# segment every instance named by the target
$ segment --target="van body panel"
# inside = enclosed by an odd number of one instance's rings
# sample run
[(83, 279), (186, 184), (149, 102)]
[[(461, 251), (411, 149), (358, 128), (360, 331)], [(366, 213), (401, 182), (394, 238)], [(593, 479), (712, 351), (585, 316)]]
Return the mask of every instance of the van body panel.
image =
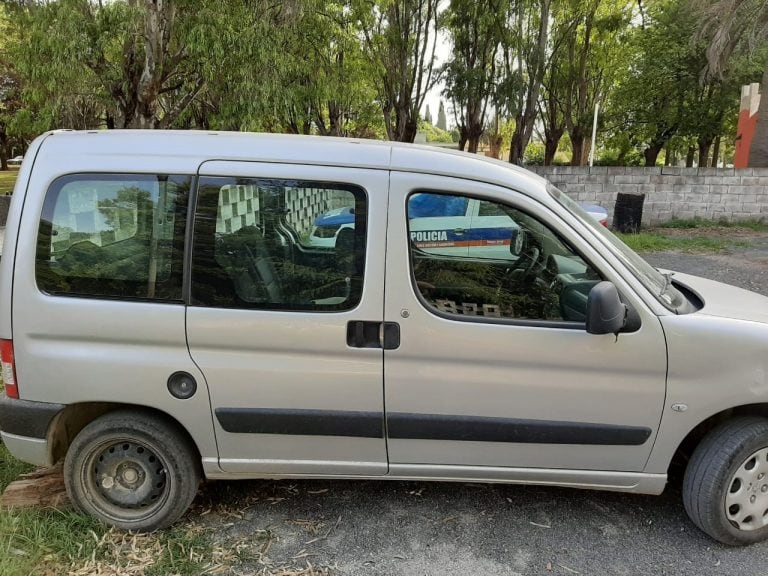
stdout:
[(212, 161), (200, 165), (199, 177), (211, 176), (312, 181), (354, 185), (365, 190), (368, 208), (366, 251), (362, 297), (355, 309), (335, 312), (228, 309), (190, 305), (187, 310), (187, 333), (191, 355), (206, 377), (216, 426), (221, 468), (226, 472), (260, 474), (277, 470), (283, 473), (325, 473), (379, 475), (387, 472), (386, 446), (383, 428), (383, 354), (381, 348), (359, 348), (347, 346), (347, 327), (350, 322), (381, 323), (383, 314), (384, 258), (386, 227), (387, 171), (262, 163)]
[[(391, 176), (387, 256), (385, 320), (400, 323), (401, 347), (385, 351), (385, 395), (389, 433), (388, 446), (391, 465), (418, 464), (642, 471), (652, 448), (664, 404), (667, 361), (664, 337), (658, 318), (649, 311), (597, 253), (567, 226), (557, 226), (556, 230), (629, 299), (641, 315), (642, 327), (636, 333), (596, 336), (579, 329), (542, 325), (520, 325), (451, 319), (428, 310), (416, 291), (408, 259), (402, 256), (409, 252), (406, 208), (407, 198), (412, 192), (426, 189), (488, 198), (520, 208), (552, 226), (556, 219), (543, 205), (508, 189), (459, 179), (394, 172)], [(518, 442), (498, 441), (509, 436), (521, 438)], [(550, 444), (540, 438), (554, 438)]]
[[(30, 145), (18, 174), (10, 204), (3, 242), (2, 257), (0, 261), (0, 339), (12, 339), (12, 302), (14, 267), (19, 226), (27, 192), (27, 186), (31, 176), (36, 156), (43, 142), (50, 134), (44, 134), (35, 139)], [(38, 165), (38, 170), (46, 170)]]
[[(15, 295), (12, 316), (17, 379), (20, 397), (24, 400), (70, 404), (85, 402), (110, 402), (149, 407), (170, 414), (189, 432), (203, 457), (215, 456), (217, 452), (210, 405), (204, 379), (188, 354), (185, 329), (185, 308), (183, 303), (166, 303), (71, 296), (52, 296), (39, 291), (35, 276), (35, 260), (39, 226), (44, 198), (52, 181), (63, 174), (98, 172), (136, 172), (137, 164), (143, 172), (152, 172), (148, 165), (154, 161), (128, 162), (116, 155), (98, 158), (67, 147), (71, 134), (53, 134), (41, 148), (35, 161), (40, 163), (31, 175), (18, 232), (17, 253), (21, 256), (14, 261), (13, 290)], [(181, 400), (172, 397), (167, 386), (168, 378), (177, 371), (187, 372), (197, 380), (199, 390), (192, 398)], [(184, 163), (176, 161), (171, 168), (181, 169)]]

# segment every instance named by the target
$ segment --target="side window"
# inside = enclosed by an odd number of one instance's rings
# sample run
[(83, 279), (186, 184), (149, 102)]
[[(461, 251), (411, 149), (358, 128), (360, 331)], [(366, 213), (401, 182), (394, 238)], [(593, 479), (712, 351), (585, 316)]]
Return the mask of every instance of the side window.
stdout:
[(135, 299), (181, 300), (184, 235), (191, 177), (167, 175), (103, 175), (86, 174), (61, 177), (53, 182), (46, 195), (39, 229), (36, 258), (36, 278), (39, 289), (51, 294)]
[(362, 293), (366, 243), (367, 206), (365, 192), (359, 187), (343, 184), (302, 181), (217, 177), (205, 177), (199, 181), (193, 250), (192, 283), (192, 301), (195, 305), (215, 307), (307, 311), (331, 311), (351, 309), (359, 303)]
[(429, 307), (438, 312), (458, 317), (476, 317), (575, 322), (585, 322), (588, 292), (601, 278), (588, 263), (545, 224), (526, 213), (501, 203), (479, 199), (478, 214), (462, 229), (452, 229), (451, 217), (436, 222), (435, 235), (441, 237), (439, 241), (420, 241), (413, 231), (421, 228), (423, 219), (413, 207), (414, 198), (424, 203), (424, 196), (440, 197), (443, 205), (450, 205), (454, 199), (468, 200), (466, 196), (419, 192), (408, 197), (408, 213), (412, 272), (418, 290)]

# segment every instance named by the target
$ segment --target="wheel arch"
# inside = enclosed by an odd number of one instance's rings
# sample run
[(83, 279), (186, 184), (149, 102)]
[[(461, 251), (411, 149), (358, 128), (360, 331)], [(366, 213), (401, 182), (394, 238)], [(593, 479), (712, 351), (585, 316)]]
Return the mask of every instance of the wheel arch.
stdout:
[(723, 422), (738, 416), (760, 416), (768, 419), (768, 402), (747, 404), (725, 409), (710, 416), (692, 428), (678, 445), (668, 465), (668, 474), (673, 477), (681, 477), (687, 463), (696, 448), (704, 438), (708, 432)]
[(48, 443), (49, 461), (53, 464), (63, 459), (73, 440), (83, 428), (98, 418), (109, 413), (125, 410), (135, 410), (165, 421), (175, 427), (186, 439), (198, 460), (201, 461), (201, 453), (194, 439), (187, 429), (175, 418), (166, 412), (147, 406), (123, 403), (103, 402), (82, 402), (68, 405), (53, 418), (48, 428), (46, 438)]

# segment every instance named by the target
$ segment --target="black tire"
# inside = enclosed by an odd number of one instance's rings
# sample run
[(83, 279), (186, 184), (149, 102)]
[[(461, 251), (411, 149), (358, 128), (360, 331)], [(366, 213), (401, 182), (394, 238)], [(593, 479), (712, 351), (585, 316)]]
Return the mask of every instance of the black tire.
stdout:
[(124, 530), (151, 531), (168, 527), (184, 514), (196, 495), (201, 477), (199, 464), (196, 452), (186, 437), (176, 426), (148, 413), (136, 410), (123, 410), (103, 415), (84, 427), (70, 445), (64, 463), (64, 474), (67, 493), (75, 507), (107, 524)]
[[(735, 546), (759, 542), (768, 538), (768, 525), (751, 529), (741, 529), (729, 520), (725, 500), (733, 489), (732, 499), (741, 491), (741, 482), (736, 483), (735, 476), (753, 454), (768, 447), (768, 418), (745, 416), (731, 419), (710, 431), (696, 448), (686, 469), (683, 484), (683, 500), (686, 511), (694, 524), (711, 537), (725, 544)], [(744, 485), (746, 498), (756, 497), (757, 503), (768, 510), (766, 502), (768, 489), (768, 475), (753, 488)]]

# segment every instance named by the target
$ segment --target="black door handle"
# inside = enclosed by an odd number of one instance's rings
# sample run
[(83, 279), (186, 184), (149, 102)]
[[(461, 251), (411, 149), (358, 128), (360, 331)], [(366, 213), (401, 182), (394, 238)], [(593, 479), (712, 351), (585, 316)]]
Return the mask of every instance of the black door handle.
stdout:
[(390, 322), (350, 321), (347, 326), (347, 345), (351, 347), (360, 348), (382, 348), (386, 350), (390, 350), (398, 348), (400, 344), (400, 332), (398, 323)]
[(382, 347), (386, 350), (391, 350), (399, 348), (400, 344), (400, 331), (399, 324), (394, 322), (383, 322), (382, 339)]
[(381, 322), (357, 321), (350, 321), (347, 326), (347, 345), (351, 347), (360, 348), (381, 348), (379, 332)]

